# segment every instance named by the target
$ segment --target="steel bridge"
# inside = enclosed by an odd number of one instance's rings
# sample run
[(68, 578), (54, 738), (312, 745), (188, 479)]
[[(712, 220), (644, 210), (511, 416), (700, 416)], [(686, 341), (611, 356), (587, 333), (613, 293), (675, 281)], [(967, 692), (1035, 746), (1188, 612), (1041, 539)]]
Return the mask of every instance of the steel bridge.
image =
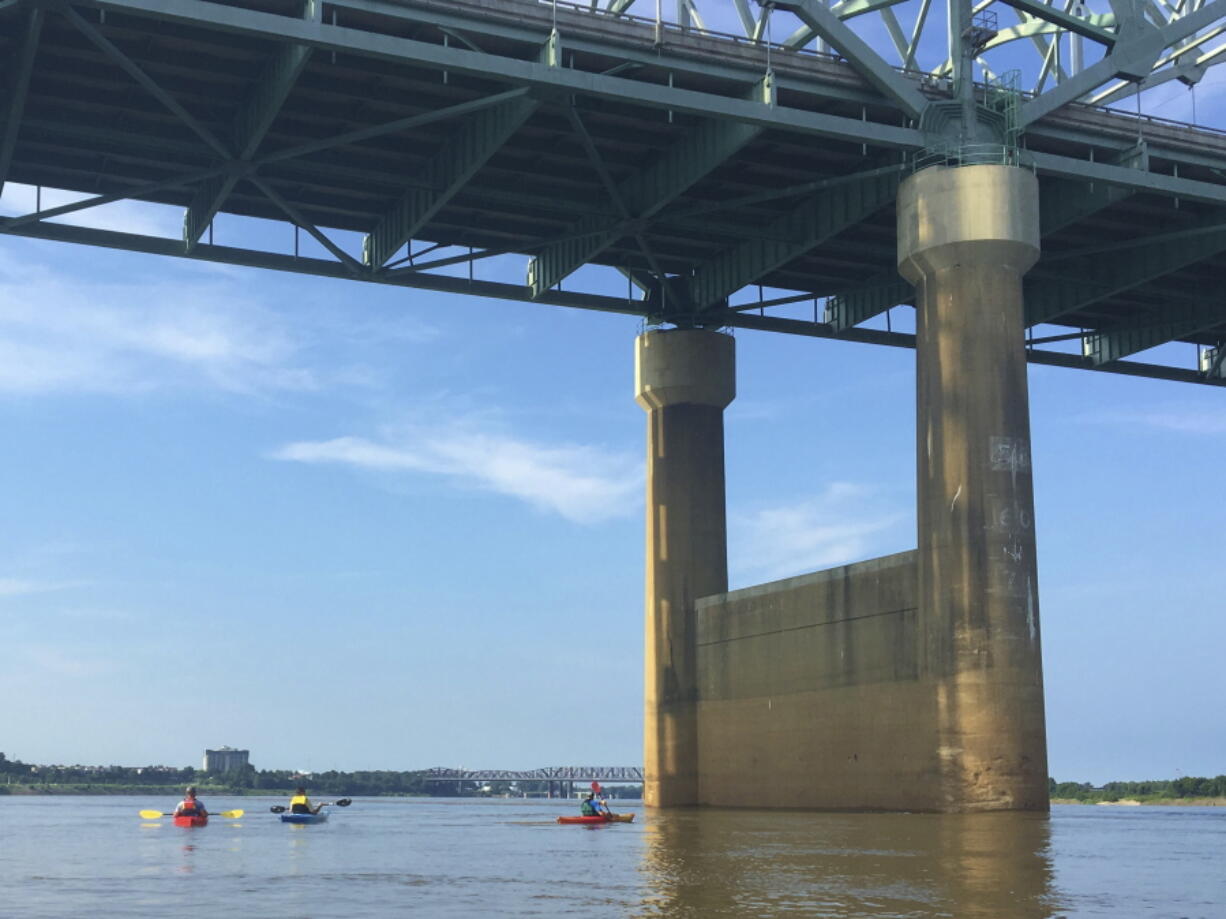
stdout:
[(643, 783), (643, 767), (609, 766), (563, 766), (523, 770), (502, 770), (498, 769), (472, 770), (438, 767), (429, 769), (424, 776), (425, 781), (477, 781), (586, 782), (595, 781), (615, 783)]
[[(84, 199), (0, 219), (0, 233), (393, 285), (638, 315), (652, 323), (754, 329), (909, 347), (913, 291), (896, 274), (894, 198), (899, 182), (913, 169), (940, 158), (994, 157), (1035, 170), (1041, 189), (1042, 257), (1025, 281), (1028, 352), (1031, 362), (1222, 385), (1226, 350), (1226, 132), (1102, 107), (1172, 80), (1194, 88), (1208, 68), (1226, 58), (1226, 0), (1112, 0), (1100, 10), (1073, 0), (954, 0), (934, 11), (929, 0), (775, 0), (760, 7), (743, 0), (661, 3), (482, 0), (0, 0), (0, 182), (75, 191)], [(182, 209), (183, 235), (171, 238), (86, 228), (56, 218), (125, 198)], [(257, 247), (231, 229), (240, 217), (281, 223)], [(1139, 361), (1132, 356), (1172, 341), (1185, 344)]]

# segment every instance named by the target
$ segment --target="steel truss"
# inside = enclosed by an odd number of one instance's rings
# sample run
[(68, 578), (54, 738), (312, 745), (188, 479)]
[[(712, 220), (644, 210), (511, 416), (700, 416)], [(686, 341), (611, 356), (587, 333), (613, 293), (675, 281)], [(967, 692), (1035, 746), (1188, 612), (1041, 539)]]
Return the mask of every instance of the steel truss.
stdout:
[(642, 767), (608, 766), (565, 766), (561, 767), (549, 767), (527, 770), (469, 770), (444, 767), (437, 767), (427, 770), (424, 776), (425, 781), (596, 781), (619, 783), (641, 783), (643, 779)]
[[(952, 0), (939, 12), (926, 0), (783, 0), (759, 6), (679, 0), (671, 22), (626, 0), (577, 5), (503, 0), (0, 0), (0, 181), (69, 189), (89, 198), (0, 220), (2, 233), (387, 284), (640, 315), (650, 322), (747, 328), (899, 346), (913, 346), (913, 336), (891, 330), (889, 312), (912, 298), (894, 267), (892, 198), (921, 153), (992, 149), (1040, 175), (1044, 254), (1026, 282), (1032, 362), (1221, 385), (1226, 310), (1214, 296), (1226, 266), (1226, 133), (1101, 108), (1174, 79), (1193, 86), (1226, 55), (1226, 0), (1125, 3), (1099, 13), (1073, 2)], [(180, 239), (67, 226), (56, 219), (123, 198), (179, 206), (185, 215)], [(214, 242), (218, 215), (269, 218), (293, 227), (293, 245), (274, 251)], [(1201, 348), (1189, 367), (1141, 363), (1124, 358), (1174, 340)], [(500, 256), (522, 257), (526, 283), (477, 278), (477, 269)], [(626, 295), (580, 272), (587, 264), (620, 270)], [(1043, 334), (1050, 326), (1078, 329), (1082, 353), (1041, 348), (1073, 334)], [(1001, 73), (1020, 68), (1031, 89), (1016, 93)], [(867, 43), (869, 19), (878, 20), (890, 41)], [(316, 241), (318, 253), (300, 253), (300, 232)], [(731, 21), (739, 35), (705, 28)]]

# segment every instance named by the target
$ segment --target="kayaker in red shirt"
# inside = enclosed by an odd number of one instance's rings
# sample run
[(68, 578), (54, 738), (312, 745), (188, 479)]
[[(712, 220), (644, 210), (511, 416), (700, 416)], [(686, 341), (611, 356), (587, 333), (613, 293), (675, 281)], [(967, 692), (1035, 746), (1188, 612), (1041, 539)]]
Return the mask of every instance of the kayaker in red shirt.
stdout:
[(174, 816), (207, 816), (208, 812), (202, 802), (198, 801), (196, 795), (198, 790), (193, 786), (188, 786), (185, 791), (185, 798), (177, 806), (174, 812)]

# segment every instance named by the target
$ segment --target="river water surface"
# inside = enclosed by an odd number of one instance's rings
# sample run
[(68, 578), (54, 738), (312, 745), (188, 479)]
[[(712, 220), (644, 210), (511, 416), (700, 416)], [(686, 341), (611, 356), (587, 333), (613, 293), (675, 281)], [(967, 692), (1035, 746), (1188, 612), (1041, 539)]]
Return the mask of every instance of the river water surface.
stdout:
[(722, 917), (986, 917), (1079, 917), (1207, 919), (1226, 918), (1226, 808), (1055, 806), (1050, 817), (1012, 814), (952, 816), (712, 811), (644, 812), (640, 805), (615, 802), (617, 809), (637, 811), (635, 823), (588, 827), (556, 825), (558, 814), (578, 813), (574, 803), (542, 800), (359, 799), (318, 826), (284, 826), (267, 808), (282, 799), (208, 798), (210, 810), (247, 809), (241, 820), (212, 819), (206, 828), (186, 829), (138, 817), (138, 809), (172, 808), (175, 800), (128, 797), (0, 797), (0, 916), (33, 919), (72, 917), (255, 917), (259, 919), (507, 916), (660, 917), (715, 919)]

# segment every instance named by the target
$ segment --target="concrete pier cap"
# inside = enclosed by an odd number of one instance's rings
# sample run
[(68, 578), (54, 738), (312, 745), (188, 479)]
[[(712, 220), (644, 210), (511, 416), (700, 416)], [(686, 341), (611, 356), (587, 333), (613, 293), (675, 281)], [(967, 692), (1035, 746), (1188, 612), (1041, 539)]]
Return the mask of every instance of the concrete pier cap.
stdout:
[(636, 340), (635, 384), (636, 402), (647, 411), (684, 403), (714, 406), (723, 409), (735, 399), (735, 341), (730, 335), (706, 329), (667, 329), (641, 333)]
[(897, 204), (898, 269), (914, 285), (933, 273), (962, 264), (995, 264), (1024, 274), (1038, 259), (1040, 248), (1037, 177), (1031, 172), (1013, 165), (975, 165), (926, 168), (901, 183)]

